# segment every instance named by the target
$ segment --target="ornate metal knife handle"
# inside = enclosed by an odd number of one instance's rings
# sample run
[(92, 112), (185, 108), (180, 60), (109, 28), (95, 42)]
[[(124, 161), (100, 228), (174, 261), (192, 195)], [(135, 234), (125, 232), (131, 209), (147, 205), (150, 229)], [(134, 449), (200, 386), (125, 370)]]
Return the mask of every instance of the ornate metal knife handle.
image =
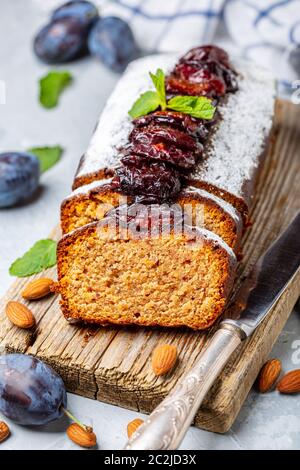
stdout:
[(177, 449), (192, 422), (194, 417), (204, 398), (214, 381), (225, 365), (231, 355), (241, 342), (243, 338), (241, 331), (237, 328), (229, 326), (224, 323), (215, 333), (208, 347), (201, 355), (194, 367), (181, 379), (173, 390), (150, 415), (145, 422), (132, 436), (126, 445), (125, 450), (171, 450)]

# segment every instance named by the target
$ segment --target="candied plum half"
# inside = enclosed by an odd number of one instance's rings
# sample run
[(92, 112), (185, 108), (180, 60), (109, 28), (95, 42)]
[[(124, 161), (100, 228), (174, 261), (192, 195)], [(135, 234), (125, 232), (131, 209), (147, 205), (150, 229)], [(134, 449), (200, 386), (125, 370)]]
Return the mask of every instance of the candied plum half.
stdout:
[(211, 62), (211, 61), (220, 63), (224, 65), (229, 68), (230, 67), (229, 60), (229, 56), (225, 50), (214, 45), (205, 45), (196, 47), (187, 52), (184, 56), (182, 56), (179, 62), (182, 63), (192, 62), (196, 63), (203, 62)]
[(198, 160), (200, 152), (198, 151), (197, 153), (191, 150), (178, 148), (176, 145), (170, 144), (163, 142), (157, 144), (135, 143), (130, 145), (126, 151), (126, 155), (133, 154), (152, 160), (155, 160), (171, 164), (179, 169), (183, 169), (186, 170), (191, 169), (194, 167)]
[(138, 144), (153, 145), (162, 143), (171, 144), (178, 146), (179, 148), (188, 149), (196, 152), (201, 151), (201, 147), (194, 137), (185, 132), (173, 128), (168, 126), (158, 126), (153, 125), (143, 128), (134, 128), (130, 134), (129, 139), (132, 142)]
[(137, 202), (143, 202), (150, 203), (154, 202), (161, 203), (168, 201), (175, 197), (179, 193), (181, 186), (180, 175), (176, 170), (169, 167), (162, 162), (151, 162), (134, 155), (129, 155), (121, 158), (121, 166), (116, 169), (116, 175), (115, 179), (119, 184), (122, 193), (135, 196)]
[(238, 90), (238, 85), (237, 74), (234, 70), (225, 68), (223, 70), (223, 77), (226, 84), (227, 90), (227, 92), (234, 92)]
[(159, 125), (161, 124), (170, 126), (186, 132), (198, 138), (203, 141), (207, 138), (208, 134), (208, 129), (204, 124), (202, 120), (195, 118), (183, 113), (174, 111), (156, 111), (156, 112), (143, 116), (134, 120), (133, 123), (137, 128), (144, 127), (150, 125)]
[(229, 62), (228, 55), (225, 51), (215, 46), (202, 46), (193, 49), (180, 59), (168, 81), (168, 91), (173, 93), (184, 92), (191, 95), (200, 93), (208, 96), (215, 97), (224, 95), (228, 91), (236, 91), (237, 85), (236, 73)]
[(197, 65), (185, 63), (180, 63), (175, 66), (174, 74), (177, 78), (188, 81), (192, 83), (201, 83), (207, 81), (212, 80), (218, 77), (219, 78), (223, 79), (222, 73), (222, 69), (220, 68), (219, 64), (215, 63), (203, 64)]
[(183, 80), (174, 76), (170, 76), (167, 80), (167, 92), (172, 95), (177, 94), (195, 96), (206, 96), (211, 98), (215, 98), (225, 95), (226, 89), (225, 82), (217, 77), (213, 77), (212, 79), (204, 81), (200, 83), (193, 83), (187, 80)]

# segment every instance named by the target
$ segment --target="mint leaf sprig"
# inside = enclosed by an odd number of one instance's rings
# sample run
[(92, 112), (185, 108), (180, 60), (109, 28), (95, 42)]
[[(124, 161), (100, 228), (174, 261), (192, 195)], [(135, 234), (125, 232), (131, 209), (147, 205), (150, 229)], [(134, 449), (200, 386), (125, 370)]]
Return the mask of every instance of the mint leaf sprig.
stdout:
[(165, 76), (164, 72), (160, 69), (157, 69), (156, 74), (152, 74), (150, 71), (149, 73), (153, 83), (156, 89), (156, 92), (158, 96), (162, 110), (165, 110), (167, 106), (166, 100), (165, 81)]
[(175, 96), (168, 101), (167, 107), (173, 110), (188, 114), (196, 118), (207, 120), (209, 120), (213, 118), (215, 111), (215, 107), (211, 104), (211, 100), (205, 97), (201, 96), (200, 97), (194, 96)]
[(161, 69), (157, 69), (156, 74), (149, 73), (156, 91), (148, 91), (140, 95), (140, 96), (135, 102), (129, 112), (129, 115), (134, 119), (150, 113), (156, 110), (160, 107), (163, 110), (170, 109), (184, 113), (196, 118), (207, 120), (209, 120), (213, 118), (216, 108), (212, 105), (212, 101), (206, 97), (202, 96), (176, 96), (167, 101), (166, 99), (165, 74)]
[(57, 242), (53, 240), (49, 239), (44, 239), (36, 242), (24, 255), (13, 262), (9, 269), (10, 276), (22, 277), (26, 277), (40, 272), (56, 264), (56, 254)]
[(56, 107), (58, 103), (60, 95), (66, 87), (70, 85), (73, 79), (71, 74), (67, 71), (57, 71), (53, 70), (44, 76), (39, 80), (40, 91), (39, 92), (39, 100), (41, 105), (46, 108), (49, 109)]
[(34, 147), (27, 150), (27, 152), (31, 153), (37, 157), (40, 163), (41, 174), (42, 173), (43, 173), (50, 169), (52, 167), (59, 161), (61, 156), (63, 152), (63, 148), (58, 145), (56, 146)]

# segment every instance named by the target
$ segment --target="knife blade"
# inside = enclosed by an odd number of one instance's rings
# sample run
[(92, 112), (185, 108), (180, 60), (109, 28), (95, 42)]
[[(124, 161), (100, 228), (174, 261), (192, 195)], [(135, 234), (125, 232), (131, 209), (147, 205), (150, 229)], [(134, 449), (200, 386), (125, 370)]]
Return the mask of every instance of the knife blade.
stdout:
[(292, 279), (299, 268), (300, 262), (300, 211), (287, 229), (275, 241), (265, 253), (258, 261), (236, 295), (236, 302), (244, 306), (241, 310), (239, 319), (227, 319), (220, 323), (238, 327), (244, 332), (246, 336), (250, 336), (257, 327), (263, 320), (285, 290), (287, 285)]
[(208, 346), (200, 355), (193, 367), (178, 381), (176, 386), (131, 437), (124, 450), (169, 450), (178, 448), (196, 413), (211, 386), (226, 364), (232, 354), (246, 337), (251, 335), (267, 315), (283, 293), (300, 268), (300, 211), (288, 227), (257, 262), (247, 279), (241, 286), (236, 296), (236, 302), (239, 306), (239, 318), (234, 319), (228, 318), (222, 321), (213, 336)]

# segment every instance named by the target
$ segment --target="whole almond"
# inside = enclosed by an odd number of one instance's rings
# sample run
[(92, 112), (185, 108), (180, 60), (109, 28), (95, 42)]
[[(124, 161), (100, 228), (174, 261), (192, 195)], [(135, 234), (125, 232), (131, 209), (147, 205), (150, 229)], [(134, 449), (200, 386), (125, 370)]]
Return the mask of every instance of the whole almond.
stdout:
[(295, 393), (299, 393), (300, 391), (300, 369), (296, 369), (289, 372), (285, 375), (282, 378), (277, 385), (277, 390), (281, 393), (290, 394)]
[(152, 367), (154, 374), (158, 376), (167, 374), (174, 366), (176, 362), (177, 358), (177, 350), (175, 346), (167, 344), (163, 344), (156, 347), (153, 353), (152, 360)]
[(68, 428), (66, 432), (70, 440), (71, 440), (78, 445), (82, 447), (90, 448), (95, 446), (97, 442), (97, 439), (95, 433), (94, 433), (92, 428), (88, 427), (84, 428), (76, 423), (72, 423)]
[(34, 300), (42, 298), (48, 295), (52, 292), (52, 287), (54, 283), (55, 282), (51, 279), (47, 278), (39, 278), (41, 279), (36, 279), (31, 282), (26, 286), (21, 295), (24, 299), (29, 300)]
[(133, 433), (137, 430), (139, 426), (140, 426), (145, 422), (141, 419), (137, 418), (132, 421), (128, 423), (127, 428), (127, 434), (129, 438), (130, 438)]
[(10, 321), (15, 325), (21, 328), (28, 329), (35, 325), (35, 318), (29, 308), (19, 302), (15, 301), (9, 301), (6, 306), (6, 314)]
[(259, 374), (258, 381), (258, 388), (261, 393), (265, 393), (270, 390), (273, 387), (279, 376), (281, 371), (281, 361), (278, 359), (271, 359), (264, 364)]
[(0, 422), (0, 442), (4, 441), (10, 434), (10, 430), (8, 426), (5, 422), (1, 421)]

